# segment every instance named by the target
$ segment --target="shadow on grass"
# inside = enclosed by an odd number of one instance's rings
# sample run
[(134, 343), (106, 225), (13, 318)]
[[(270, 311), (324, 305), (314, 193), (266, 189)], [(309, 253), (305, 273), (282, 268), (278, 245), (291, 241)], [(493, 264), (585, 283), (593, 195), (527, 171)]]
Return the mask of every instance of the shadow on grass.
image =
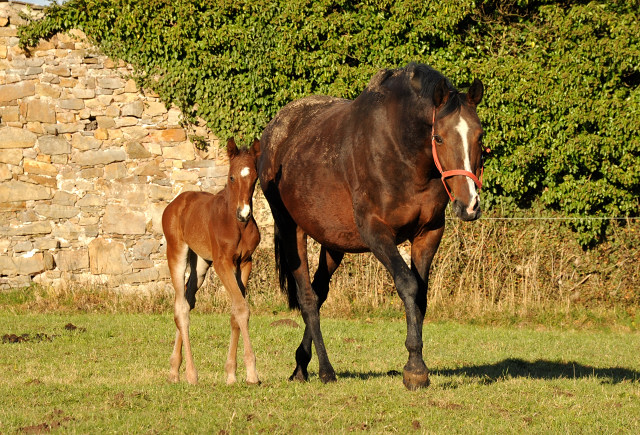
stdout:
[[(597, 378), (603, 383), (617, 384), (623, 382), (640, 382), (640, 371), (620, 367), (604, 368), (598, 368), (574, 362), (557, 362), (544, 360), (528, 361), (521, 359), (513, 359), (509, 358), (492, 364), (471, 365), (453, 369), (432, 369), (430, 374), (444, 377), (462, 376), (472, 378), (480, 378), (482, 383), (490, 384), (512, 378), (526, 378), (550, 380), (555, 379), (574, 379)], [(353, 372), (347, 371), (339, 373), (337, 377), (361, 379), (365, 380), (369, 379), (387, 377), (401, 377), (403, 372), (392, 370), (388, 372)]]

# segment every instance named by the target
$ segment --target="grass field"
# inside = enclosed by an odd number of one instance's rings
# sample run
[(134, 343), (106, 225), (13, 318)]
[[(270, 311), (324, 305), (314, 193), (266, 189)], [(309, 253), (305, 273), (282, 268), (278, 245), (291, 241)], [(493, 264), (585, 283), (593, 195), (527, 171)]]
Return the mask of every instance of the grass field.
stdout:
[[(114, 432), (143, 433), (289, 433), (370, 431), (375, 432), (484, 433), (640, 433), (640, 334), (636, 332), (490, 326), (476, 326), (448, 321), (425, 324), (425, 359), (431, 371), (431, 387), (417, 392), (405, 391), (400, 373), (408, 355), (404, 348), (405, 324), (402, 319), (374, 316), (351, 319), (328, 318), (323, 320), (325, 339), (339, 382), (325, 385), (317, 379), (317, 359), (310, 362), (311, 381), (303, 384), (286, 381), (293, 368), (293, 354), (303, 330), (282, 319), (292, 319), (301, 324), (298, 314), (286, 313), (252, 316), (251, 331), (262, 385), (251, 387), (241, 383), (230, 387), (224, 384), (223, 366), (228, 342), (228, 315), (218, 314), (192, 314), (192, 340), (200, 381), (197, 386), (167, 383), (168, 361), (174, 335), (172, 314), (43, 313), (30, 315), (0, 306), (0, 373), (0, 433), (40, 433), (52, 431), (88, 433)], [(238, 379), (244, 380), (244, 368), (239, 358)]]
[[(387, 272), (370, 254), (348, 255), (332, 281), (332, 289), (323, 310), (323, 333), (339, 382), (324, 386), (317, 377), (317, 359), (310, 361), (310, 382), (303, 384), (286, 381), (294, 367), (294, 352), (302, 336), (301, 317), (285, 310), (285, 299), (278, 290), (272, 251), (266, 246), (256, 252), (248, 296), (254, 314), (250, 326), (261, 386), (225, 385), (223, 368), (229, 337), (228, 297), (215, 276), (208, 277), (192, 316), (192, 344), (201, 382), (196, 386), (167, 383), (169, 361), (175, 330), (172, 313), (172, 291), (153, 294), (121, 294), (105, 288), (73, 287), (53, 289), (36, 286), (0, 292), (0, 434), (61, 432), (66, 433), (338, 433), (360, 431), (379, 433), (640, 433), (640, 264), (637, 260), (640, 233), (637, 221), (616, 228), (618, 237), (589, 252), (568, 241), (567, 228), (547, 223), (537, 225), (488, 221), (481, 225), (450, 224), (433, 266), (424, 339), (424, 356), (431, 373), (431, 387), (412, 393), (403, 387), (401, 373), (406, 360), (404, 311)], [(245, 373), (240, 357), (237, 377), (242, 381)], [(311, 244), (312, 263), (318, 249)]]

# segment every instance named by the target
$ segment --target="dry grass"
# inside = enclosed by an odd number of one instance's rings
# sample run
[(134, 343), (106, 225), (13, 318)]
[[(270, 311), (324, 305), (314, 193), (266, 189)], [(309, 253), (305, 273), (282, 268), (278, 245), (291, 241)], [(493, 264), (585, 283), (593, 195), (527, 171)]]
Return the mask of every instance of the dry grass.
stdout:
[[(592, 251), (584, 251), (575, 243), (569, 230), (556, 222), (497, 221), (487, 219), (472, 223), (448, 220), (445, 234), (431, 270), (428, 318), (433, 319), (450, 319), (498, 322), (564, 322), (569, 320), (572, 324), (617, 322), (621, 319), (624, 324), (633, 329), (640, 314), (640, 253), (640, 224), (636, 221), (615, 228), (615, 242), (607, 242)], [(389, 274), (371, 254), (348, 254), (334, 276), (329, 297), (323, 308), (323, 315), (346, 316), (371, 312), (379, 312), (398, 317), (404, 315), (401, 303)], [(15, 305), (33, 311), (45, 312), (58, 311), (157, 313), (171, 311), (173, 294), (160, 292), (151, 295), (119, 294), (104, 288), (79, 288), (57, 289), (35, 288), (32, 296)], [(254, 257), (254, 267), (249, 285), (250, 302), (255, 313), (279, 312), (286, 310), (286, 299), (279, 291), (272, 250), (265, 241)], [(198, 295), (196, 310), (200, 312), (228, 312), (229, 304), (225, 290), (215, 275), (211, 274)], [(319, 247), (314, 241), (309, 246), (311, 268), (316, 266)], [(408, 254), (410, 247), (405, 245), (400, 248)]]

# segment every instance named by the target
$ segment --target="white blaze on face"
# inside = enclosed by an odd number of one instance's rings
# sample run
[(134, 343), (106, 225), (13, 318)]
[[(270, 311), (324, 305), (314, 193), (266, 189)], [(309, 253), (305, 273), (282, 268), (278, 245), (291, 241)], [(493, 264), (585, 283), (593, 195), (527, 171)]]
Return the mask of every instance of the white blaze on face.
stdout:
[(245, 167), (241, 170), (240, 175), (243, 177), (247, 177), (250, 173), (250, 169), (249, 167)]
[[(460, 116), (459, 122), (455, 129), (460, 134), (462, 141), (464, 153), (464, 171), (473, 172), (470, 163), (470, 147), (468, 135), (469, 131), (469, 124)], [(477, 193), (475, 184), (471, 178), (467, 177), (466, 178), (471, 196), (468, 206), (468, 212), (472, 212), (475, 205), (479, 198)]]

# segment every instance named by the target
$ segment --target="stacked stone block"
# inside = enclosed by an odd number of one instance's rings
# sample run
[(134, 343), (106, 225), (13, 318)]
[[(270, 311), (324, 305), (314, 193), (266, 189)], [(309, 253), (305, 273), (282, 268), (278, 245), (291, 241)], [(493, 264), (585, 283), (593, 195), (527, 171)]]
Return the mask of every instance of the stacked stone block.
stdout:
[(189, 139), (189, 133), (180, 125), (181, 113), (177, 108), (167, 108), (153, 92), (140, 90), (129, 76), (132, 68), (101, 55), (79, 31), (58, 35), (26, 53), (18, 47), (17, 26), (21, 24), (18, 11), (25, 6), (13, 3), (0, 3), (0, 289), (29, 285), (32, 281), (53, 286), (102, 284), (110, 288), (137, 291), (164, 288), (169, 284), (161, 225), (161, 215), (165, 207), (178, 193), (188, 190), (217, 191), (225, 184), (228, 169), (224, 151), (219, 151), (217, 140), (203, 127), (196, 127), (192, 133), (210, 139), (209, 153), (197, 150)]

